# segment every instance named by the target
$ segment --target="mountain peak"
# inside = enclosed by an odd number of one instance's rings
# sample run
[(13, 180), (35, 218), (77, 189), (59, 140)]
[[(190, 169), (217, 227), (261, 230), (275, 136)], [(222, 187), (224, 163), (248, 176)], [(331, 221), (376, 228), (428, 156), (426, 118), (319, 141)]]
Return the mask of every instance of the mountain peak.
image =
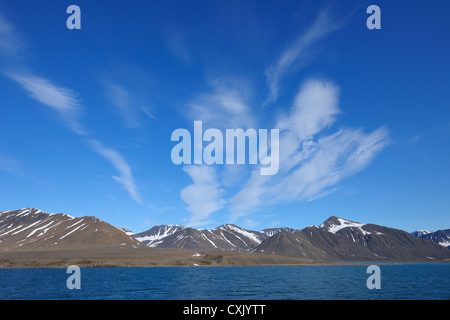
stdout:
[(433, 231), (425, 230), (419, 230), (412, 232), (413, 235), (419, 237), (425, 236), (425, 235), (433, 233), (431, 232)]
[(330, 225), (338, 225), (342, 223), (339, 221), (343, 220), (348, 221), (348, 220), (340, 218), (336, 216), (331, 216), (323, 222), (319, 227), (321, 228), (328, 227)]
[(418, 230), (411, 233), (413, 235), (417, 237), (435, 242), (442, 246), (446, 247), (450, 249), (450, 229), (446, 229), (448, 230), (438, 230), (434, 232), (433, 232), (426, 230)]
[(38, 209), (39, 208), (26, 207), (28, 208), (20, 208), (22, 209), (4, 211), (0, 212), (0, 214), (9, 214), (13, 213), (17, 217), (24, 217), (32, 215), (46, 215), (50, 216), (55, 215), (62, 215), (67, 217), (71, 219), (75, 219), (74, 217), (67, 214), (61, 213), (55, 214), (57, 213), (52, 213)]
[(22, 209), (14, 210), (4, 211), (0, 212), (1, 213), (10, 213), (15, 212), (17, 216), (18, 215), (27, 215), (31, 213), (31, 214), (38, 213), (44, 213), (49, 214), (49, 213), (36, 208), (20, 208)]
[(220, 226), (216, 228), (219, 229), (233, 229), (237, 228), (240, 229), (244, 229), (234, 224), (228, 223), (226, 223), (221, 225)]
[(361, 227), (365, 225), (364, 223), (360, 223), (349, 220), (348, 220), (334, 216), (331, 216), (318, 227), (334, 234), (335, 233), (342, 229), (349, 227), (354, 227), (359, 229), (363, 231)]

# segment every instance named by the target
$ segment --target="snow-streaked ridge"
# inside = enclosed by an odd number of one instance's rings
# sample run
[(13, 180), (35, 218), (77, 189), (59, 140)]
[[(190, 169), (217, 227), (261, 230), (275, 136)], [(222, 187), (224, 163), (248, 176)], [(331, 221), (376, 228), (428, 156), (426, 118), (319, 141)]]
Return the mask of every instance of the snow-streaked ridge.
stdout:
[(418, 231), (414, 231), (412, 234), (418, 237), (421, 237), (425, 235), (433, 233), (432, 231), (426, 230), (416, 230)]
[(345, 228), (355, 228), (359, 229), (364, 235), (372, 234), (362, 228), (362, 227), (367, 224), (363, 223), (360, 223), (336, 217), (337, 221), (339, 222), (335, 224), (334, 223), (330, 223), (326, 226), (325, 227), (325, 223), (320, 224), (320, 228), (324, 228), (326, 227), (327, 231), (334, 234), (339, 231)]
[(134, 236), (132, 237), (141, 242), (145, 242), (147, 246), (152, 247), (154, 247), (158, 245), (161, 241), (163, 239), (168, 236), (169, 236), (178, 231), (187, 228), (185, 227), (180, 225), (174, 224), (176, 225), (165, 225), (155, 226), (156, 229), (152, 234), (148, 235), (138, 236)]
[(226, 224), (218, 228), (229, 229), (253, 241), (258, 244), (260, 244), (262, 241), (256, 234), (247, 230), (241, 228), (235, 225), (231, 224)]
[[(16, 216), (19, 217), (23, 217), (28, 216), (32, 214), (36, 215), (37, 214), (57, 215), (63, 215), (69, 218), (74, 219), (76, 218), (72, 216), (64, 213), (52, 213), (44, 211), (39, 209), (33, 208), (24, 208), (17, 210), (13, 210), (1, 211), (0, 214), (0, 218), (2, 214), (5, 214), (10, 213), (15, 211), (17, 212)], [(0, 221), (1, 223), (1, 219)]]
[[(19, 248), (44, 248), (62, 246), (68, 247), (80, 245), (94, 246), (103, 241), (100, 234), (100, 238), (94, 237), (94, 240), (88, 244), (82, 241), (84, 236), (97, 232), (100, 221), (103, 228), (116, 239), (121, 239), (122, 235), (117, 234), (109, 228), (116, 228), (95, 217), (86, 216), (78, 218), (62, 213), (51, 213), (33, 208), (21, 208), (23, 209), (4, 211), (0, 212), (0, 242), (2, 242), (2, 246), (1, 250), (13, 250)], [(133, 245), (139, 242), (128, 236), (127, 242)], [(112, 243), (108, 240), (107, 245), (118, 245)]]

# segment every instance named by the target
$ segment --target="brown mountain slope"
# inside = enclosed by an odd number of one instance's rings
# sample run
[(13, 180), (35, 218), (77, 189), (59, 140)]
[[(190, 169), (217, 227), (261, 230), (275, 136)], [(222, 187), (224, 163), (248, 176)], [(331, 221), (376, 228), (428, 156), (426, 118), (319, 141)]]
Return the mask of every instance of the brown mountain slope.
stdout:
[(59, 213), (55, 214), (49, 213), (33, 208), (26, 208), (18, 210), (0, 212), (0, 251), (21, 250), (77, 249), (107, 247), (130, 247), (143, 245), (136, 240), (132, 238), (119, 229), (95, 217), (86, 217), (75, 218), (65, 214)]
[(318, 227), (313, 226), (292, 232), (285, 232), (279, 233), (263, 241), (253, 252), (270, 253), (287, 256), (311, 259), (319, 259), (343, 261), (429, 261), (450, 259), (449, 250), (435, 243), (418, 238), (402, 230), (371, 224), (360, 223), (332, 216)]

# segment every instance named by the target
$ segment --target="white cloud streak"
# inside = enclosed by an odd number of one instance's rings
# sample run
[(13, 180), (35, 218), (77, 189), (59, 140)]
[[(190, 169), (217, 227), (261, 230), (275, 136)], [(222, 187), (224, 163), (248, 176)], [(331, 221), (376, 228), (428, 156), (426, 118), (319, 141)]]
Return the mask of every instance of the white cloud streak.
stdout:
[(21, 174), (20, 171), (22, 165), (21, 161), (18, 160), (0, 152), (0, 170), (8, 172), (17, 174)]
[(211, 222), (207, 220), (210, 214), (224, 207), (226, 202), (221, 197), (222, 190), (221, 190), (220, 185), (217, 181), (216, 173), (213, 167), (205, 165), (192, 165), (183, 167), (183, 169), (192, 179), (193, 183), (184, 188), (181, 192), (181, 198), (188, 205), (187, 209), (191, 214), (188, 226), (199, 226)]
[(22, 46), (19, 35), (11, 24), (0, 14), (0, 53), (2, 53), (12, 57), (17, 58), (19, 54), (20, 50)]
[(336, 185), (344, 179), (366, 168), (380, 151), (389, 144), (387, 129), (382, 127), (368, 134), (358, 129), (341, 129), (331, 134), (326, 134), (325, 129), (329, 128), (336, 120), (336, 116), (340, 111), (337, 106), (339, 89), (333, 83), (316, 80), (309, 80), (302, 86), (289, 114), (281, 117), (277, 122), (280, 130), (280, 169), (278, 174), (274, 176), (260, 176), (256, 168), (242, 189), (230, 199), (231, 209), (235, 217), (246, 215), (263, 206), (292, 201), (310, 201), (324, 196), (337, 190)]
[[(65, 123), (69, 127), (78, 134), (85, 134), (78, 120), (81, 105), (78, 100), (78, 96), (76, 92), (70, 89), (58, 86), (52, 83), (48, 80), (42, 77), (34, 75), (27, 72), (19, 71), (17, 66), (12, 71), (4, 72), (6, 76), (20, 84), (28, 93), (35, 100), (53, 109)], [(9, 55), (17, 63), (19, 57), (22, 52), (23, 45), (20, 40), (20, 36), (13, 26), (0, 14), (0, 52)], [(11, 70), (11, 66), (7, 67)], [(22, 67), (20, 69), (28, 69)]]
[(328, 11), (321, 11), (317, 17), (314, 23), (305, 33), (301, 35), (289, 46), (284, 50), (276, 62), (266, 69), (265, 73), (270, 93), (264, 104), (276, 101), (279, 94), (279, 89), (280, 83), (287, 74), (296, 70), (307, 64), (312, 58), (313, 54), (312, 50), (314, 46), (328, 35), (341, 27), (338, 23), (331, 21), (327, 12)]
[[(366, 168), (373, 160), (389, 143), (389, 132), (384, 126), (366, 134), (362, 129), (344, 128), (330, 131), (341, 112), (339, 108), (339, 87), (330, 81), (308, 80), (301, 86), (290, 110), (273, 121), (274, 128), (280, 129), (279, 152), (279, 172), (274, 176), (261, 176), (259, 166), (255, 166), (249, 171), (245, 168), (190, 166), (182, 168), (192, 178), (193, 183), (182, 190), (181, 197), (188, 206), (191, 224), (205, 224), (212, 213), (226, 206), (231, 210), (231, 222), (240, 217), (257, 212), (265, 206), (298, 201), (311, 201), (325, 196), (336, 191), (340, 182)], [(217, 78), (210, 81), (212, 92), (198, 96), (188, 106), (188, 117), (192, 120), (202, 120), (206, 127), (212, 127), (222, 130), (228, 128), (258, 128), (258, 113), (247, 106), (251, 92), (244, 82), (228, 78)], [(321, 11), (310, 28), (303, 33), (289, 46), (282, 51), (278, 59), (265, 70), (269, 94), (263, 105), (277, 101), (285, 77), (310, 63), (316, 54), (317, 45), (342, 25), (331, 20), (327, 11)], [(231, 172), (237, 173), (232, 177), (225, 177)], [(230, 197), (224, 201), (225, 190)]]
[(148, 108), (144, 106), (140, 106), (134, 101), (133, 97), (130, 93), (124, 86), (117, 83), (109, 82), (104, 83), (106, 89), (105, 93), (106, 97), (116, 109), (118, 113), (127, 127), (133, 129), (141, 127), (142, 123), (142, 114), (146, 115), (148, 118), (155, 119), (155, 118)]
[(177, 59), (185, 64), (190, 64), (192, 61), (192, 57), (190, 51), (188, 47), (188, 34), (185, 32), (177, 30), (173, 30), (166, 35), (166, 41), (167, 47), (170, 53)]
[(101, 155), (111, 163), (115, 169), (119, 172), (120, 176), (111, 176), (115, 181), (123, 185), (123, 186), (134, 200), (140, 204), (144, 204), (143, 203), (140, 196), (138, 192), (138, 189), (134, 182), (132, 171), (130, 167), (124, 157), (116, 150), (105, 147), (99, 142), (95, 140), (89, 140), (92, 147), (97, 153)]
[[(295, 201), (311, 201), (325, 196), (336, 191), (339, 182), (359, 172), (368, 166), (380, 151), (388, 145), (388, 130), (382, 127), (368, 134), (359, 129), (344, 128), (332, 133), (329, 132), (341, 112), (338, 106), (339, 100), (339, 87), (330, 81), (308, 80), (301, 86), (290, 110), (285, 114), (279, 116), (274, 122), (274, 128), (280, 129), (279, 152), (279, 173), (272, 176), (261, 176), (259, 166), (255, 167), (249, 172), (241, 167), (231, 171), (240, 172), (238, 177), (229, 180), (225, 175), (231, 172), (227, 167), (211, 171), (206, 167), (185, 167), (184, 171), (190, 175), (195, 182), (181, 191), (182, 199), (188, 206), (188, 210), (191, 214), (191, 224), (203, 224), (213, 212), (228, 206), (232, 214), (231, 220), (256, 212), (265, 206)], [(250, 90), (239, 81), (216, 81), (211, 83), (214, 92), (200, 96), (190, 104), (189, 117), (193, 120), (202, 120), (210, 127), (222, 129), (231, 128), (249, 128), (257, 126), (258, 119), (247, 105)], [(299, 38), (300, 45), (290, 51), (293, 60), (279, 64), (278, 75), (273, 83), (277, 86), (280, 78), (295, 59), (303, 55), (302, 50), (328, 33), (325, 27), (329, 22), (325, 15), (320, 15), (315, 24), (308, 33)], [(223, 188), (229, 191), (230, 199), (222, 200)], [(198, 176), (207, 174), (208, 183), (200, 183)], [(243, 187), (236, 191), (236, 180)]]
[[(230, 128), (243, 128), (241, 129), (254, 128), (256, 125), (256, 120), (247, 104), (250, 97), (250, 90), (246, 83), (240, 80), (227, 78), (209, 78), (209, 84), (211, 88), (211, 92), (199, 95), (188, 104), (187, 117), (193, 121), (200, 120), (203, 124), (203, 129), (212, 128), (223, 130)], [(191, 213), (189, 225), (196, 226), (207, 224), (209, 215), (222, 208), (226, 205), (226, 201), (222, 199), (222, 186), (220, 177), (216, 172), (215, 168), (205, 165), (199, 166), (194, 165), (182, 167), (183, 169), (192, 179), (193, 183), (182, 190), (181, 195), (182, 200), (188, 205), (187, 210)], [(233, 176), (228, 176), (222, 180), (226, 187), (237, 182), (242, 176), (241, 177)], [(229, 173), (239, 174), (243, 171), (227, 165), (225, 171)]]
[[(25, 72), (15, 70), (7, 72), (3, 72), (6, 76), (20, 84), (28, 93), (30, 97), (52, 109), (68, 127), (78, 135), (87, 135), (79, 120), (82, 107), (76, 92), (72, 90), (55, 84), (43, 77), (38, 76)], [(117, 169), (120, 174), (119, 176), (111, 176), (115, 181), (123, 185), (133, 199), (138, 203), (143, 204), (134, 181), (131, 169), (125, 159), (118, 151), (104, 147), (101, 143), (96, 140), (89, 140), (91, 146), (94, 150), (105, 158)], [(8, 23), (4, 17), (0, 14), (0, 53), (6, 54), (15, 59), (18, 58), (21, 50), (22, 44), (19, 40), (19, 36), (12, 25)], [(125, 122), (130, 126), (134, 126), (138, 124), (136, 111), (132, 109), (130, 99), (127, 92), (123, 88), (116, 86), (111, 90), (116, 102), (116, 107), (120, 110)], [(13, 172), (17, 172), (17, 162), (0, 154), (0, 170)], [(149, 117), (153, 117), (149, 110), (145, 107), (141, 107), (140, 111)]]
[(250, 90), (246, 84), (242, 81), (234, 79), (229, 79), (217, 78), (215, 79), (210, 79), (209, 83), (212, 88), (212, 92), (200, 95), (189, 104), (188, 117), (193, 120), (202, 120), (204, 127), (209, 127), (221, 129), (228, 128), (241, 128), (243, 129), (255, 127), (255, 119), (247, 103), (250, 95)]
[(77, 94), (73, 90), (57, 86), (44, 78), (28, 74), (20, 73), (6, 73), (10, 78), (22, 85), (32, 98), (54, 110), (66, 124), (71, 129), (78, 134), (86, 134), (78, 121), (80, 108), (80, 104), (77, 98)]

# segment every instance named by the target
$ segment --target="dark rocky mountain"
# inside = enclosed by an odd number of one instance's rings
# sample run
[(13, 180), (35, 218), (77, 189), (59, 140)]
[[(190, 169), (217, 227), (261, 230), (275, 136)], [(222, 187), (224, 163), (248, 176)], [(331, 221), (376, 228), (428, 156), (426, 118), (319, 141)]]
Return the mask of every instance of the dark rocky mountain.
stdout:
[(420, 230), (412, 232), (412, 236), (413, 235), (420, 238), (432, 241), (439, 244), (440, 245), (446, 247), (450, 250), (450, 229), (445, 229), (447, 230), (440, 230), (433, 232), (424, 230)]
[(203, 250), (238, 251), (242, 252), (251, 251), (257, 247), (263, 240), (279, 232), (283, 231), (288, 232), (295, 231), (295, 229), (286, 227), (276, 228), (270, 228), (259, 231), (247, 230), (232, 224), (225, 224), (213, 229), (200, 229), (190, 228), (179, 225), (161, 225), (155, 226), (146, 231), (131, 235), (136, 239), (150, 247), (171, 248)]
[(446, 259), (450, 259), (450, 254), (447, 249), (432, 242), (418, 238), (405, 231), (377, 225), (360, 223), (332, 216), (318, 227), (313, 226), (292, 232), (281, 232), (267, 239), (256, 248), (253, 252), (270, 253), (288, 256), (315, 259), (351, 261), (428, 261)]
[(422, 237), (422, 236), (433, 232), (426, 230), (416, 230), (418, 231), (411, 232), (411, 234), (417, 237)]
[(155, 226), (148, 230), (140, 233), (132, 234), (131, 236), (141, 242), (150, 247), (156, 247), (162, 242), (164, 238), (176, 232), (186, 229), (186, 227), (179, 225), (159, 225)]
[(280, 232), (292, 232), (296, 230), (297, 229), (286, 227), (277, 227), (275, 228), (269, 228), (261, 230), (261, 234), (262, 233), (270, 237)]
[(188, 228), (181, 226), (157, 226), (145, 232), (132, 236), (150, 246), (164, 248), (174, 248), (198, 250), (212, 250), (269, 253), (286, 256), (325, 260), (354, 261), (372, 261), (387, 260), (418, 261), (450, 258), (447, 252), (432, 242), (419, 239), (404, 231), (373, 224), (360, 223), (333, 216), (324, 221), (319, 227), (312, 226), (299, 230), (291, 228), (271, 228), (258, 231), (247, 230), (232, 224), (226, 224), (212, 230)]
[(60, 213), (53, 214), (32, 208), (26, 208), (18, 210), (0, 212), (0, 251), (21, 250), (75, 249), (84, 248), (88, 248), (109, 247), (113, 246), (120, 247), (134, 247), (143, 245), (138, 241), (130, 237), (123, 231), (95, 217), (87, 217), (75, 218), (69, 215)]
[[(269, 236), (261, 232), (248, 230), (244, 229), (232, 224), (225, 224), (213, 229), (197, 229), (178, 226), (178, 230), (172, 233), (167, 232), (165, 236), (158, 238), (158, 241), (149, 242), (148, 245), (163, 248), (176, 248), (183, 249), (206, 250), (237, 251), (244, 252), (251, 251), (259, 245), (262, 241)], [(141, 238), (134, 235), (136, 239), (143, 239)]]

